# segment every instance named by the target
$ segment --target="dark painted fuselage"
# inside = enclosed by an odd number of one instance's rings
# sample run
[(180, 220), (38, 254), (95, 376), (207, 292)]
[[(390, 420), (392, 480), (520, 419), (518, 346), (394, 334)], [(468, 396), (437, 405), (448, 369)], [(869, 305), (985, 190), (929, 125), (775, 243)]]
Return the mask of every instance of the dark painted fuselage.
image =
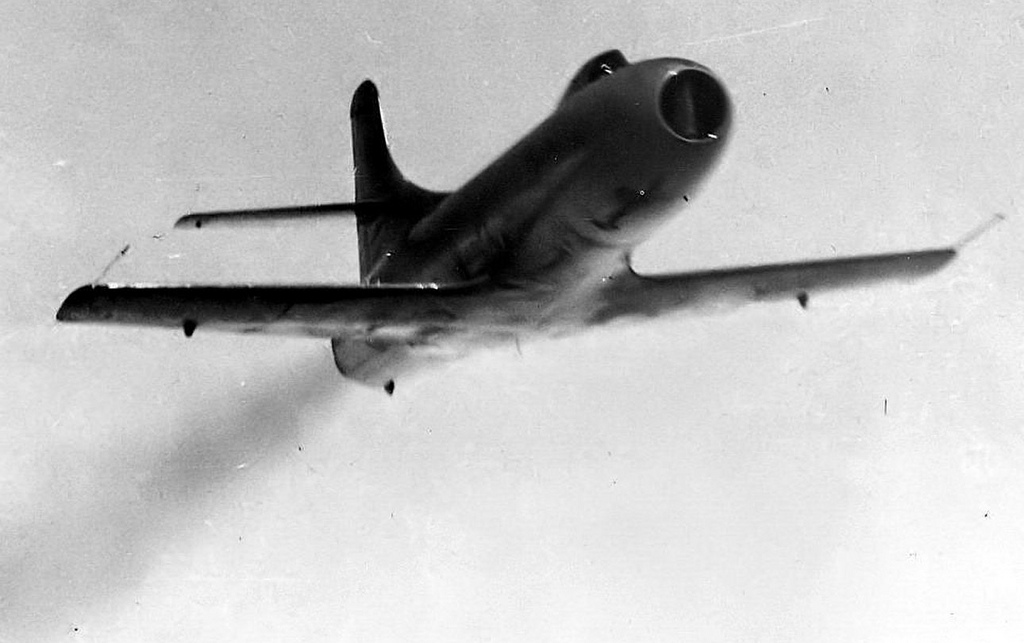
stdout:
[(367, 278), (368, 283), (455, 283), (482, 280), (535, 291), (534, 302), (555, 308), (569, 307), (600, 287), (603, 281), (624, 270), (626, 254), (668, 216), (683, 208), (723, 151), (732, 115), (724, 89), (705, 67), (683, 59), (663, 58), (626, 65), (602, 75), (567, 95), (554, 113), (503, 155), (446, 199), (411, 229), (406, 246), (381, 260)]

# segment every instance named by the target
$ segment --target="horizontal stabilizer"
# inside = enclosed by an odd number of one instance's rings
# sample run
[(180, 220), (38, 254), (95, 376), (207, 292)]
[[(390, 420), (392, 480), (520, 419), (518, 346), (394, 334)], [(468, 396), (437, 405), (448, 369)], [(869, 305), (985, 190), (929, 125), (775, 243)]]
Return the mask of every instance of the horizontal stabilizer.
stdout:
[(484, 285), (437, 286), (424, 285), (341, 286), (324, 285), (236, 286), (186, 286), (176, 287), (137, 285), (132, 286), (94, 285), (80, 287), (67, 297), (56, 315), (57, 321), (135, 325), (182, 328), (188, 336), (198, 328), (234, 332), (279, 334), (320, 337), (369, 337), (375, 334), (415, 338), (439, 328), (449, 329), (495, 321), (482, 318), (475, 305), (488, 297), (492, 290)]
[(267, 226), (281, 225), (342, 215), (374, 217), (388, 211), (390, 204), (382, 199), (347, 203), (334, 203), (262, 209), (230, 210), (194, 213), (181, 217), (175, 224), (175, 228), (193, 229), (215, 227)]

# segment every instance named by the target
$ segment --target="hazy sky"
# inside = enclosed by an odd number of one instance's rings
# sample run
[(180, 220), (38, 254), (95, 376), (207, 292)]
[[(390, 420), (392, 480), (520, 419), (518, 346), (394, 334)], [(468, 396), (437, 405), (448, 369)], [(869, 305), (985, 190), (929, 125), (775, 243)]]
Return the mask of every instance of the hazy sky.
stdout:
[[(1024, 237), (1018, 205), (1024, 200), (1024, 12), (1014, 3), (759, 2), (752, 3), (608, 2), (397, 3), (15, 2), (0, 7), (0, 613), (0, 640), (156, 640), (1003, 641), (1024, 636), (1024, 346)], [(454, 189), (549, 113), (578, 65), (610, 46), (631, 59), (682, 55), (716, 69), (732, 93), (737, 119), (728, 157), (698, 199), (637, 254), (641, 269), (659, 271), (917, 248), (951, 241), (997, 211), (1010, 217), (943, 272), (920, 283), (814, 297), (807, 312), (793, 302), (759, 306), (716, 317), (679, 317), (486, 353), (399, 383), (394, 398), (342, 381), (323, 342), (57, 325), (52, 314), (70, 289), (94, 279), (126, 243), (134, 248), (107, 278), (185, 281), (353, 279), (356, 265), (351, 231), (341, 224), (265, 235), (167, 233), (175, 218), (189, 210), (280, 205), (352, 197), (348, 97), (365, 77), (378, 81), (393, 152), (407, 176), (436, 189)]]

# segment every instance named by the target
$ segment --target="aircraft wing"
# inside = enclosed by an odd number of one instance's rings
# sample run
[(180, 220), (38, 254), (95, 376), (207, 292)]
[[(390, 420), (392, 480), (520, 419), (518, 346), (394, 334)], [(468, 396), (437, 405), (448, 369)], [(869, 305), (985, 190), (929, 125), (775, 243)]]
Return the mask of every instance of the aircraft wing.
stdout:
[(998, 212), (950, 246), (914, 251), (730, 268), (651, 276), (639, 275), (631, 269), (609, 281), (601, 295), (592, 323), (600, 323), (624, 315), (653, 316), (673, 309), (729, 306), (753, 301), (792, 298), (805, 307), (813, 293), (861, 286), (890, 281), (907, 281), (937, 272), (953, 260), (963, 248), (1006, 217)]
[(753, 301), (792, 298), (805, 307), (813, 293), (889, 281), (910, 280), (939, 271), (957, 256), (957, 247), (949, 247), (909, 252), (871, 255), (812, 261), (759, 265), (653, 276), (644, 276), (630, 271), (610, 281), (605, 291), (595, 321), (599, 322), (626, 315), (654, 316), (677, 308), (710, 308), (741, 304)]
[(205, 286), (89, 285), (78, 288), (65, 299), (56, 316), (58, 321), (135, 325), (182, 328), (188, 336), (198, 328), (233, 332), (278, 334), (319, 337), (359, 337), (384, 332), (400, 337), (413, 337), (436, 328), (455, 328), (465, 325), (497, 324), (501, 319), (487, 317), (489, 311), (500, 311), (500, 307), (478, 306), (495, 292), (487, 285), (427, 286), (333, 286), (329, 285), (235, 286)]
[[(266, 333), (324, 337), (416, 339), (438, 330), (513, 331), (541, 323), (544, 307), (532, 300), (530, 291), (484, 281), (453, 285), (417, 284), (358, 286), (312, 285), (252, 285), (228, 286), (86, 285), (69, 294), (57, 313), (58, 321), (140, 325), (182, 328), (188, 336), (198, 328), (249, 333)], [(595, 299), (568, 312), (568, 316), (586, 324), (599, 324), (624, 315), (653, 316), (680, 308), (712, 308), (762, 300), (793, 298), (804, 307), (814, 293), (889, 281), (912, 280), (938, 271), (952, 261), (963, 247), (1003, 217), (999, 214), (952, 246), (915, 251), (718, 269), (649, 276), (637, 274), (631, 268), (607, 280)]]
[(213, 227), (262, 226), (285, 224), (340, 215), (353, 215), (360, 216), (382, 214), (389, 208), (394, 208), (394, 204), (381, 200), (366, 200), (357, 202), (343, 203), (334, 203), (274, 208), (201, 212), (189, 214), (178, 219), (175, 224), (175, 228), (195, 229)]

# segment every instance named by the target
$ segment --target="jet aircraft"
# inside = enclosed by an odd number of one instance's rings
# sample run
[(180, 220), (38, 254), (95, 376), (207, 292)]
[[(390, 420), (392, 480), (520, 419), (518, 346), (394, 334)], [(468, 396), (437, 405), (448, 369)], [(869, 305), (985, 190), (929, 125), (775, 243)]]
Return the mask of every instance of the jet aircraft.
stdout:
[(355, 202), (188, 214), (175, 227), (202, 230), (214, 227), (286, 223), (339, 215), (356, 217), (361, 284), (214, 285), (88, 284), (69, 294), (57, 313), (57, 320), (176, 327), (190, 337), (197, 329), (252, 333), (276, 333), (329, 339), (338, 370), (347, 377), (393, 392), (396, 375), (430, 360), (456, 357), (477, 346), (505, 343), (538, 335), (561, 335), (623, 319), (652, 317), (679, 309), (702, 308), (789, 297), (806, 307), (811, 292), (924, 276), (949, 264), (961, 245), (905, 252), (651, 275), (637, 274), (630, 265), (630, 251), (668, 217), (685, 211), (727, 146), (732, 118), (732, 105), (723, 83), (707, 67), (681, 58), (660, 58), (631, 63), (616, 49), (594, 56), (575, 74), (552, 115), (455, 192), (430, 191), (405, 179), (393, 161), (384, 135), (376, 86), (368, 79), (356, 89), (350, 111), (355, 174)]

